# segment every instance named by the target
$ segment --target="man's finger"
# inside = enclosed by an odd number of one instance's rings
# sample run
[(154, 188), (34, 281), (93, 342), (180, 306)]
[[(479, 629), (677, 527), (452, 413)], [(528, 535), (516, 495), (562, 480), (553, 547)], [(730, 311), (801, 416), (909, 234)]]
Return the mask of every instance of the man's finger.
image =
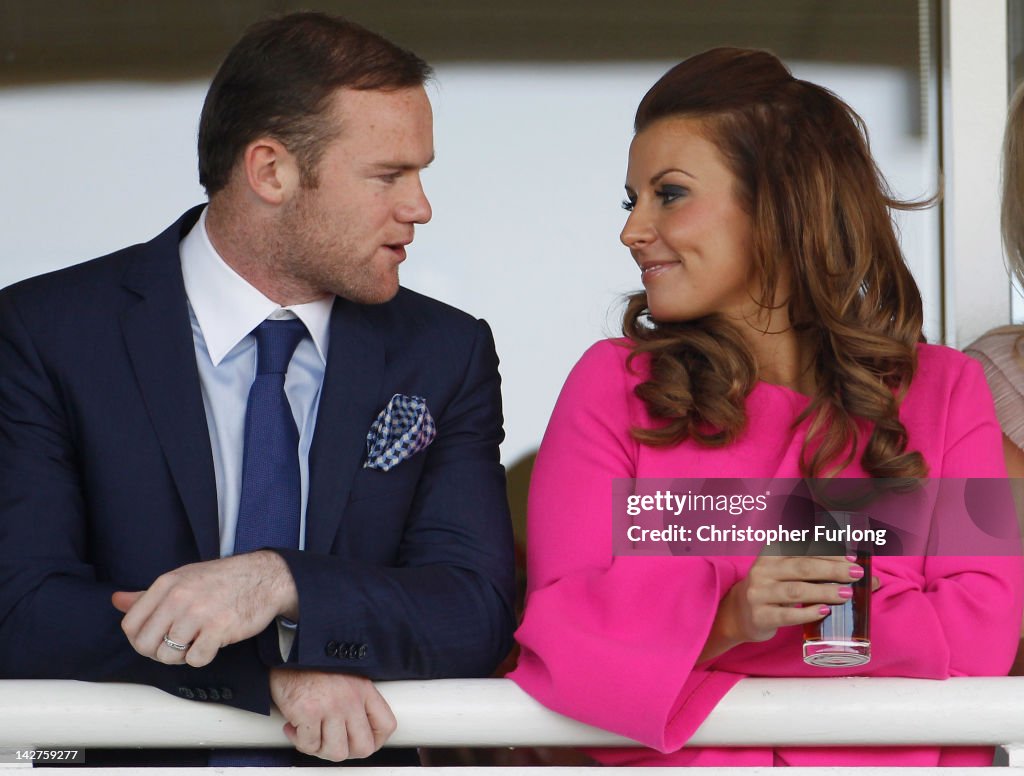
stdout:
[(373, 754), (377, 749), (374, 734), (364, 709), (362, 713), (355, 713), (346, 719), (346, 725), (348, 752), (348, 757), (355, 758), (365, 758)]
[(321, 729), (322, 733), (320, 750), (314, 754), (323, 759), (335, 762), (340, 762), (351, 757), (359, 757), (352, 748), (350, 731), (344, 716), (338, 715), (328, 715), (322, 722)]
[(298, 737), (297, 728), (290, 722), (286, 722), (283, 726), (283, 731), (288, 739), (292, 743), (293, 747), (300, 751), (298, 745)]
[[(195, 626), (182, 623), (174, 623), (168, 625), (158, 637), (153, 653), (147, 653), (142, 651), (145, 647), (136, 646), (137, 651), (141, 654), (151, 654), (158, 661), (169, 665), (179, 665), (191, 662), (190, 658), (194, 641), (198, 636)], [(150, 618), (152, 622), (156, 618)]]
[(295, 748), (304, 753), (316, 756), (322, 745), (321, 724), (321, 718), (317, 717), (312, 719), (298, 721), (295, 725), (296, 735), (294, 740)]
[[(180, 650), (163, 643), (161, 643), (152, 656), (158, 662), (168, 665), (181, 665), (186, 663), (187, 657), (187, 650)], [(183, 643), (187, 644), (187, 642), (176, 642)]]
[(133, 647), (141, 654), (169, 664), (179, 664), (184, 662), (184, 650), (176, 650), (164, 642), (164, 636), (179, 644), (189, 644), (197, 632), (197, 626), (176, 619), (162, 607), (154, 612), (130, 638)]
[(112, 594), (111, 600), (114, 607), (123, 613), (127, 613), (137, 600), (142, 596), (145, 591), (130, 592), (124, 591), (119, 591)]
[(122, 620), (122, 629), (133, 642), (144, 628), (163, 596), (156, 593), (152, 587), (150, 589), (139, 594)]
[(186, 654), (186, 661), (190, 666), (198, 668), (205, 666), (212, 662), (221, 646), (216, 636), (211, 633), (212, 629), (207, 628), (196, 636)]
[(367, 698), (365, 706), (368, 721), (373, 734), (375, 747), (374, 751), (381, 748), (384, 744), (393, 734), (397, 728), (397, 721), (388, 703), (376, 690)]

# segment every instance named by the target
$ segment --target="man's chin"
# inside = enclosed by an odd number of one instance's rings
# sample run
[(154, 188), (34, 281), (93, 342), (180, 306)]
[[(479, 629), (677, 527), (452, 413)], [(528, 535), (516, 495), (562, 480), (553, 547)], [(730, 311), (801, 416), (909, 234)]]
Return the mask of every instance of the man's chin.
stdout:
[(383, 304), (392, 300), (397, 294), (399, 290), (399, 285), (397, 280), (391, 284), (382, 284), (375, 288), (365, 288), (354, 290), (350, 289), (337, 292), (337, 296), (341, 297), (358, 304), (373, 305)]

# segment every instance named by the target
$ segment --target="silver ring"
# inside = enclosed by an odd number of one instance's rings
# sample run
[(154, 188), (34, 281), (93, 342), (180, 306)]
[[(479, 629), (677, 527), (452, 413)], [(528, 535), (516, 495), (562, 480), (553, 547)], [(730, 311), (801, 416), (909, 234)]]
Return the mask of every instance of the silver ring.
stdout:
[(183, 652), (189, 649), (191, 642), (184, 644), (171, 640), (168, 634), (163, 635), (163, 642), (170, 648), (177, 651)]

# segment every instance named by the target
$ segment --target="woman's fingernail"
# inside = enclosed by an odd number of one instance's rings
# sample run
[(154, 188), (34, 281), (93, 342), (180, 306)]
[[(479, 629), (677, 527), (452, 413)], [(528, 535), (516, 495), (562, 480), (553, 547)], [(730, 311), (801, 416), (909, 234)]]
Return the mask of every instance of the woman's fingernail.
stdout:
[(849, 571), (849, 575), (854, 579), (859, 579), (863, 577), (865, 573), (864, 569), (860, 566), (855, 565), (850, 567)]
[(825, 616), (831, 613), (831, 607), (823, 605), (819, 607), (818, 613), (822, 616)]
[(851, 562), (856, 561), (857, 557), (855, 554), (848, 554), (845, 556), (846, 560), (851, 561)]
[(844, 599), (850, 599), (853, 595), (853, 591), (852, 587), (846, 586), (838, 588), (837, 592), (838, 596)]

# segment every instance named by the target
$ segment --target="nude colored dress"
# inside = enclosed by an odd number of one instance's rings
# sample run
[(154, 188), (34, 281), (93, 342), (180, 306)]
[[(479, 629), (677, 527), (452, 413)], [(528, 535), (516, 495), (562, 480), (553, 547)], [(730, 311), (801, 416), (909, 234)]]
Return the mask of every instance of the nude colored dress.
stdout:
[(964, 352), (981, 362), (994, 399), (997, 417), (1004, 433), (1019, 447), (1024, 449), (1024, 327), (1006, 327), (988, 332), (966, 348)]

